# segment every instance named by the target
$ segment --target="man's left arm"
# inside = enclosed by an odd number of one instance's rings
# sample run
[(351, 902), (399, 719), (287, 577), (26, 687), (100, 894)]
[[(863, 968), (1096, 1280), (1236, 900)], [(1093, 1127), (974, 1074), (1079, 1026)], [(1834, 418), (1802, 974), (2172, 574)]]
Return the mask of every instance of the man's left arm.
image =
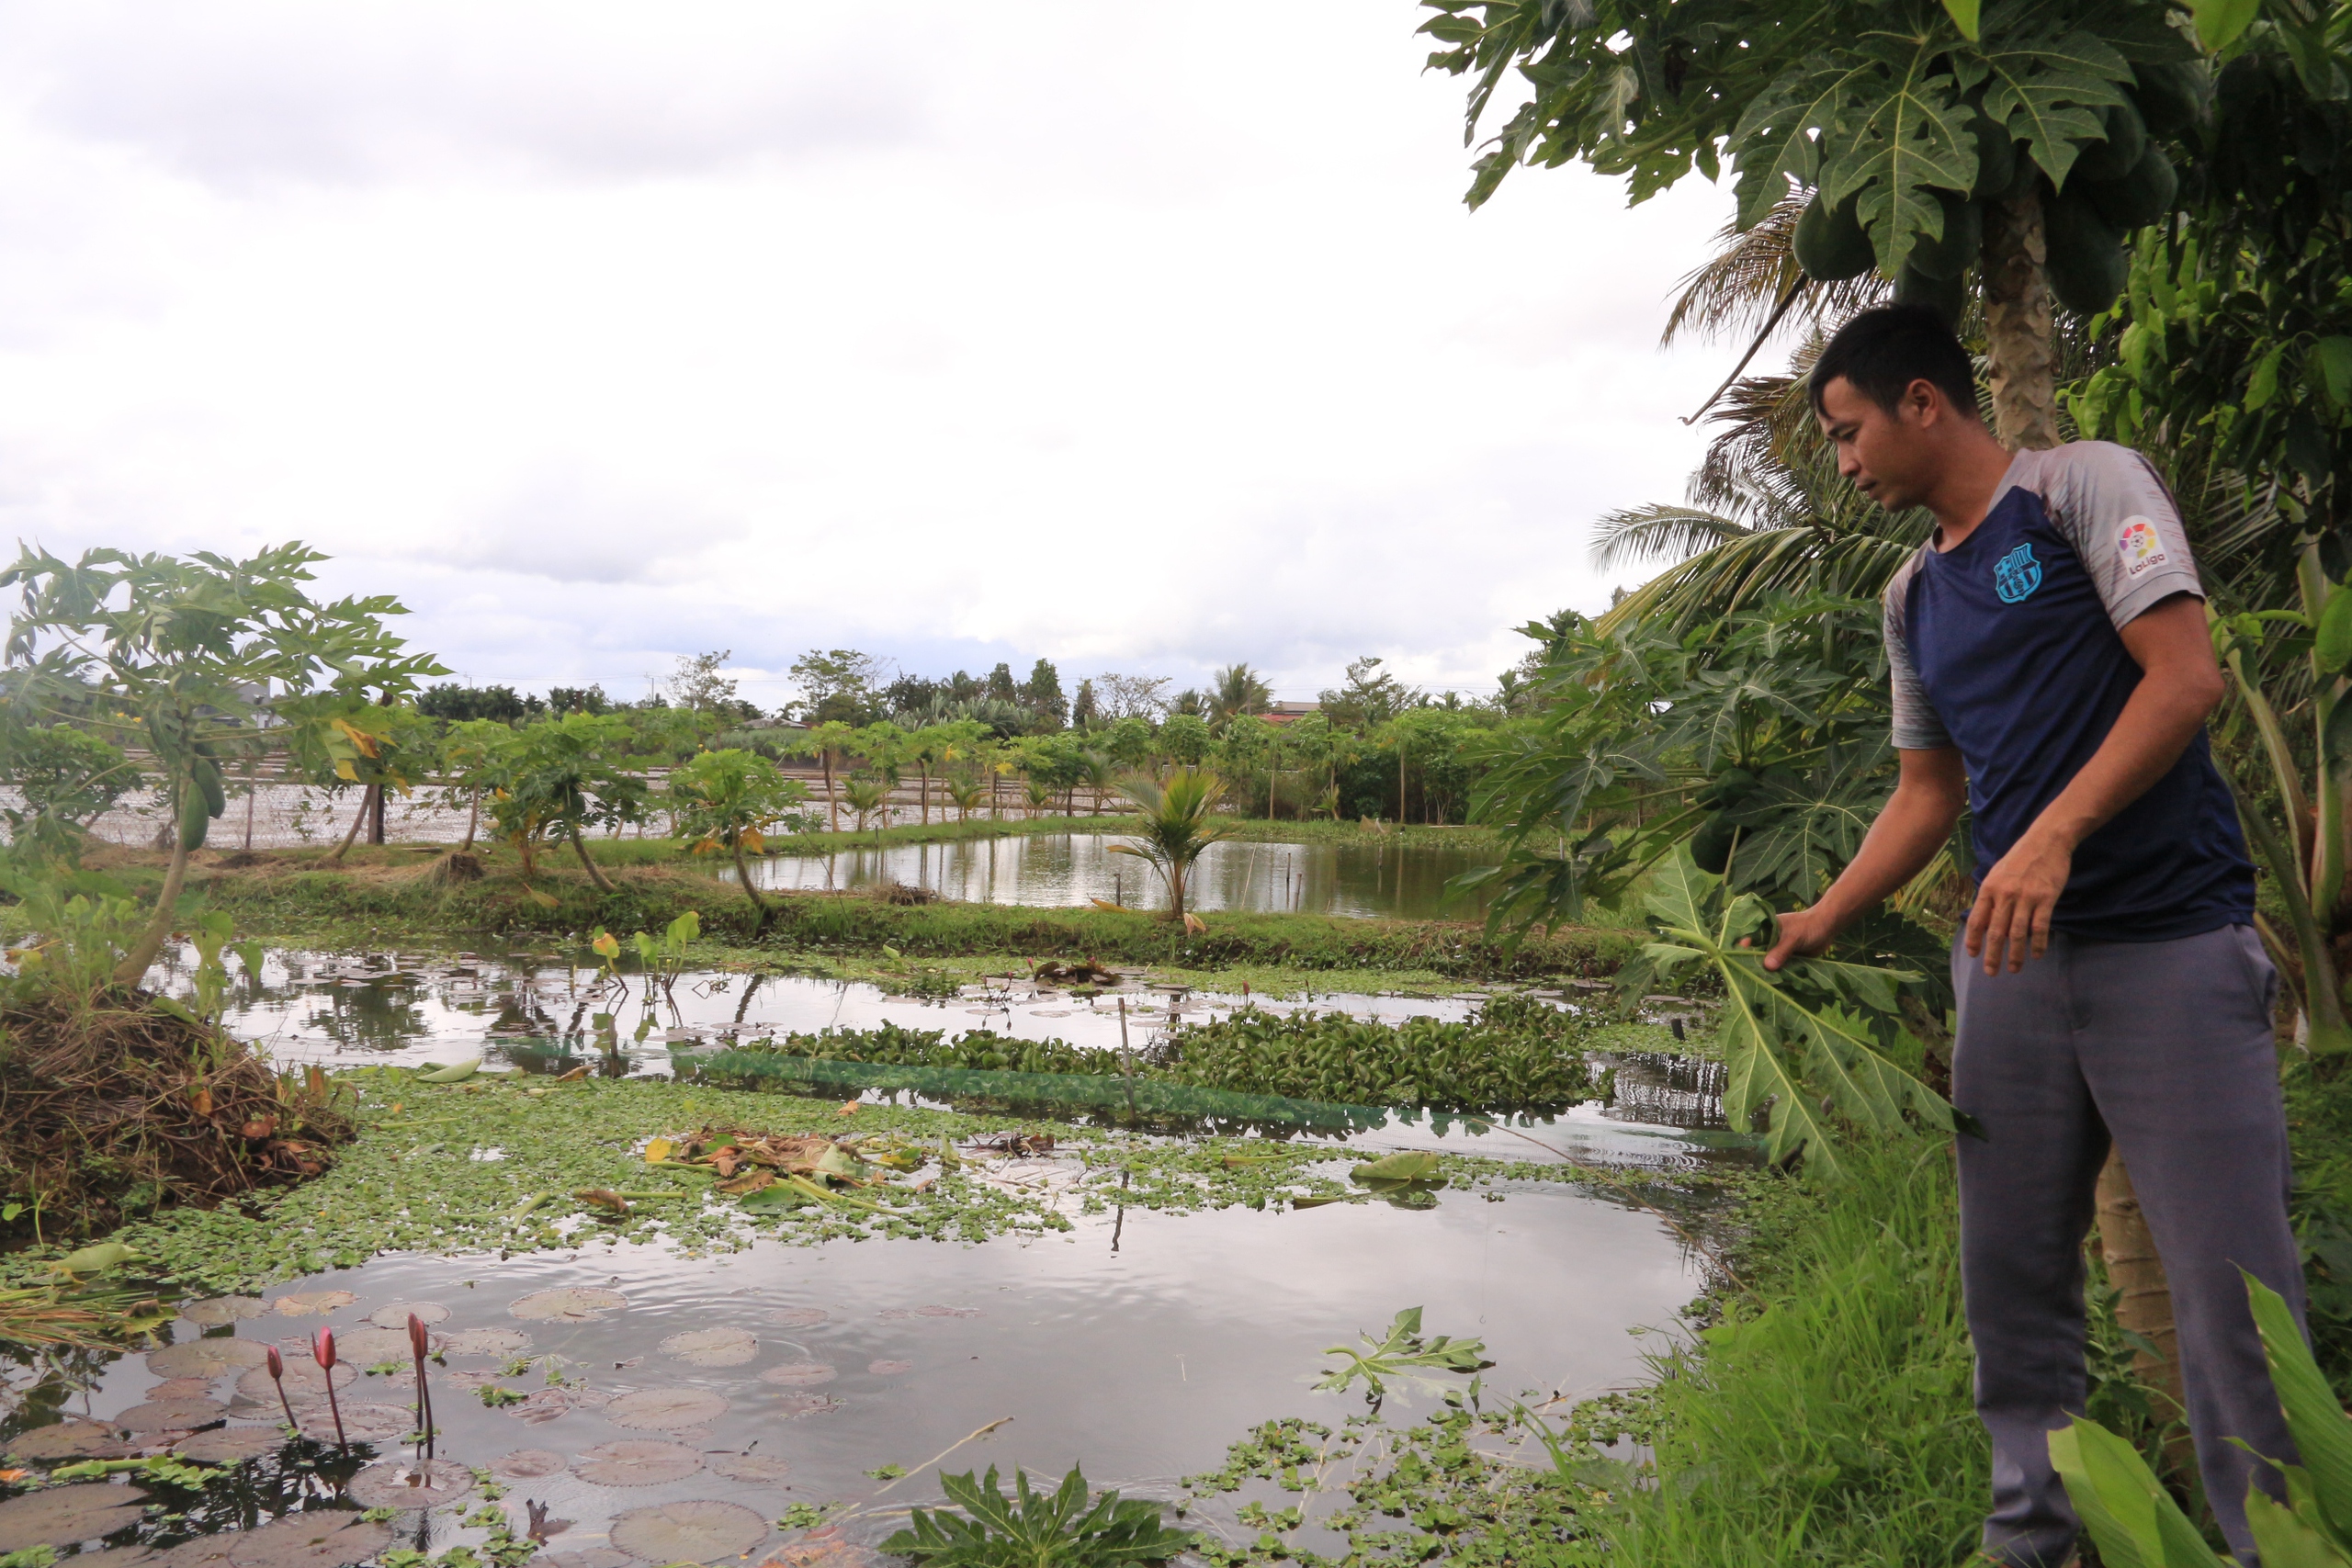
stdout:
[(2083, 840), (2146, 792), (2181, 757), (2224, 692), (2200, 598), (2183, 592), (2162, 601), (2120, 627), (2119, 636), (2144, 673), (2104, 741), (2086, 763), (1982, 880), (1964, 942), (1969, 954), (1983, 957), (1985, 974), (1998, 973), (2004, 959), (2012, 973), (2046, 952), (2052, 911), (2069, 876), (2073, 852)]

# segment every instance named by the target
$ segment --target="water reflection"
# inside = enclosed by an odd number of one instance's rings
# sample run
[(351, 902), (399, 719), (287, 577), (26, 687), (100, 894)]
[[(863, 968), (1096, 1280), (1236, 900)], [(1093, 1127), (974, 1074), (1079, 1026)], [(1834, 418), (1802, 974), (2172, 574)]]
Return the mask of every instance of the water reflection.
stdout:
[[(1109, 852), (1120, 837), (1102, 834), (1037, 834), (960, 842), (883, 846), (820, 855), (778, 855), (753, 865), (762, 886), (784, 890), (859, 889), (899, 886), (923, 888), (952, 900), (1055, 907), (1084, 906), (1097, 899), (1136, 908), (1164, 908), (1168, 900), (1156, 874), (1136, 859)], [(1477, 903), (1446, 899), (1443, 886), (1460, 873), (1492, 862), (1486, 853), (1444, 845), (1404, 844), (1371, 834), (1361, 843), (1218, 842), (1204, 853), (1188, 886), (1188, 905), (1200, 911), (1293, 911), (1353, 917), (1476, 919), (1482, 911)]]

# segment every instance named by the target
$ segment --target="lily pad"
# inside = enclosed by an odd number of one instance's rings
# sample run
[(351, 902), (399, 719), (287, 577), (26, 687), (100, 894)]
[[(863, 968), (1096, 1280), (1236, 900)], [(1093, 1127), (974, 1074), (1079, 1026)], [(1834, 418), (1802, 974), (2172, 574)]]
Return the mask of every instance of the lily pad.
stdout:
[[(392, 1359), (408, 1360), (413, 1353), (406, 1330), (371, 1327), (337, 1335), (336, 1345), (339, 1358), (363, 1367)], [(439, 1337), (428, 1335), (428, 1352), (440, 1347)]]
[(0, 1450), (13, 1458), (27, 1461), (129, 1458), (137, 1452), (137, 1446), (124, 1439), (118, 1428), (92, 1421), (67, 1419), (27, 1432), (0, 1443)]
[(259, 1316), (266, 1310), (264, 1302), (258, 1297), (232, 1295), (189, 1301), (181, 1304), (178, 1314), (183, 1319), (205, 1327), (219, 1327)]
[(661, 1351), (697, 1366), (718, 1367), (739, 1365), (752, 1359), (757, 1351), (757, 1337), (741, 1328), (724, 1327), (672, 1334), (661, 1342)]
[(811, 1307), (778, 1308), (768, 1314), (766, 1320), (769, 1324), (790, 1327), (810, 1327), (828, 1322), (829, 1314), (823, 1310)]
[(429, 1327), (447, 1319), (451, 1314), (447, 1305), (436, 1303), (395, 1303), (379, 1308), (368, 1315), (368, 1321), (378, 1328), (405, 1330), (408, 1316), (413, 1314)]
[(630, 1510), (613, 1520), (608, 1536), (615, 1547), (653, 1563), (706, 1562), (745, 1555), (765, 1541), (771, 1527), (761, 1514), (739, 1504), (706, 1499), (664, 1504)]
[(226, 1337), (207, 1337), (180, 1342), (151, 1353), (144, 1359), (148, 1370), (163, 1378), (196, 1377), (209, 1381), (261, 1366), (266, 1360), (266, 1348), (258, 1341)]
[(791, 1474), (790, 1465), (785, 1460), (773, 1456), (745, 1453), (711, 1456), (705, 1461), (708, 1469), (724, 1479), (747, 1483), (782, 1483)]
[(529, 1336), (520, 1331), (500, 1328), (475, 1328), (450, 1333), (442, 1342), (442, 1353), (446, 1356), (511, 1356), (527, 1348), (531, 1342)]
[(642, 1429), (674, 1430), (704, 1425), (728, 1411), (729, 1400), (714, 1391), (682, 1387), (645, 1389), (616, 1397), (603, 1409), (605, 1418), (619, 1426)]
[(134, 1524), (142, 1514), (146, 1494), (100, 1482), (73, 1484), (34, 1492), (0, 1503), (0, 1551), (16, 1551), (40, 1545), (62, 1547), (95, 1539)]
[(823, 1394), (799, 1393), (784, 1394), (773, 1401), (769, 1408), (775, 1415), (784, 1418), (797, 1418), (830, 1413), (843, 1406), (843, 1402)]
[(461, 1500), (473, 1493), (477, 1482), (469, 1467), (435, 1458), (420, 1466), (408, 1460), (387, 1461), (366, 1467), (356, 1473), (347, 1484), (348, 1495), (365, 1508), (423, 1509)]
[(146, 1399), (153, 1402), (170, 1402), (213, 1397), (213, 1380), (192, 1377), (165, 1379), (146, 1391)]
[(585, 1450), (572, 1464), (573, 1472), (585, 1481), (603, 1485), (624, 1486), (661, 1484), (679, 1480), (702, 1469), (703, 1458), (695, 1449), (673, 1442), (654, 1439), (620, 1439)]
[(837, 1370), (830, 1365), (811, 1361), (785, 1362), (766, 1369), (761, 1375), (761, 1381), (773, 1384), (793, 1387), (817, 1386), (831, 1382), (837, 1376)]
[(499, 1477), (519, 1480), (535, 1480), (560, 1473), (568, 1467), (563, 1455), (546, 1450), (524, 1449), (511, 1451), (492, 1461), (489, 1468)]
[(541, 1555), (531, 1560), (537, 1568), (634, 1568), (635, 1560), (626, 1553), (604, 1548), (592, 1548), (583, 1551)]
[(627, 1298), (618, 1292), (600, 1287), (558, 1287), (532, 1292), (510, 1303), (509, 1312), (514, 1317), (527, 1321), (583, 1322), (599, 1320), (608, 1312), (627, 1307)]
[[(417, 1428), (413, 1406), (380, 1402), (344, 1404), (342, 1415), (345, 1435), (356, 1438), (380, 1439), (403, 1438)], [(315, 1438), (333, 1435), (334, 1412), (322, 1401), (313, 1404), (297, 1406), (297, 1414), (306, 1433)]]
[(358, 1299), (355, 1292), (338, 1290), (291, 1293), (275, 1299), (269, 1304), (276, 1313), (284, 1316), (322, 1315), (329, 1314), (353, 1303)]
[(293, 1514), (250, 1529), (198, 1536), (149, 1560), (153, 1568), (343, 1568), (378, 1556), (395, 1543), (392, 1531), (383, 1524), (363, 1521), (348, 1511), (322, 1511)]
[(151, 1402), (134, 1405), (114, 1417), (116, 1423), (132, 1433), (188, 1431), (226, 1418), (228, 1406), (210, 1398), (171, 1402)]
[(886, 1376), (900, 1375), (913, 1371), (914, 1363), (909, 1360), (877, 1359), (869, 1363), (867, 1370), (871, 1374)]
[(563, 1388), (544, 1387), (534, 1391), (517, 1404), (502, 1406), (502, 1412), (508, 1416), (530, 1425), (543, 1424), (560, 1416), (571, 1408), (574, 1402)]
[(979, 1309), (941, 1304), (930, 1304), (910, 1308), (885, 1308), (876, 1314), (883, 1320), (900, 1320), (922, 1318), (978, 1318), (984, 1315)]
[(838, 1526), (826, 1526), (784, 1546), (769, 1556), (760, 1568), (868, 1568), (876, 1559), (870, 1550), (843, 1539)]
[(257, 1427), (220, 1428), (196, 1433), (175, 1445), (175, 1454), (192, 1462), (210, 1464), (234, 1464), (276, 1452), (287, 1441), (279, 1431)]
[[(288, 1358), (283, 1367), (283, 1382), (287, 1396), (293, 1401), (325, 1400), (328, 1376), (312, 1359), (296, 1361)], [(278, 1395), (266, 1365), (252, 1367), (237, 1379), (237, 1392), (254, 1401), (276, 1404)], [(338, 1391), (356, 1380), (359, 1371), (351, 1362), (338, 1360), (334, 1369), (333, 1384)]]

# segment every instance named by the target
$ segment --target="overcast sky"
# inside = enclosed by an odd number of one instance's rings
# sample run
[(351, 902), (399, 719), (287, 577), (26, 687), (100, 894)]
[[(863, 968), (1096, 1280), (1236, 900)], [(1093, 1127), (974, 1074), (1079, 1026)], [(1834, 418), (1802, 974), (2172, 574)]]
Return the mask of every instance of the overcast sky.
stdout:
[(1520, 171), (1483, 212), (1465, 211), (1461, 84), (1423, 72), (1408, 0), (908, 4), (143, 3), (70, 2), (0, 8), (0, 502), (8, 533), (68, 554), (90, 546), (239, 551), (296, 536), (331, 553), (330, 589), (400, 594), (409, 636), (468, 678), (534, 687), (594, 681), (630, 696), (682, 653), (729, 647), (746, 694), (773, 705), (802, 649), (855, 646), (924, 673), (1049, 656), (1069, 683), (1102, 669), (1198, 678), (1234, 659), (1269, 671), (1280, 696), (1309, 697), (1365, 652), (1432, 686), (1483, 687), (1526, 646), (1509, 627), (1563, 605), (1602, 606), (1611, 584), (1589, 565), (1589, 521), (1610, 506), (1678, 498), (1704, 436), (1679, 424), (1730, 365), (1730, 345), (1656, 346), (1667, 297), (1729, 211), (1728, 195), (1697, 180), (1641, 208), (1584, 170)]

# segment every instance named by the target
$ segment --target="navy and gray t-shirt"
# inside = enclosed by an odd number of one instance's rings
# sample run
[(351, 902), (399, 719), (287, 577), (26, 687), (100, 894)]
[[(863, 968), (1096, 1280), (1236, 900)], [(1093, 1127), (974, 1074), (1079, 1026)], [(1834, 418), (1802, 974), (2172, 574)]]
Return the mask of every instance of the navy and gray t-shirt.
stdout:
[[(1958, 747), (1968, 776), (1973, 846), (1980, 874), (2005, 853), (2099, 748), (2143, 674), (2117, 631), (2165, 597), (2202, 591), (2177, 510), (2163, 482), (2141, 456), (2111, 443), (2082, 442), (2050, 450), (2018, 453), (1983, 523), (1950, 551), (1925, 546), (1892, 580), (1884, 600), (1885, 638), (1894, 677), (1894, 744), (1905, 750)], [(2053, 911), (2052, 929), (2094, 941), (2168, 941), (2251, 920), (2255, 886), (2232, 795), (2214, 766), (2203, 729), (2162, 779), (2076, 847), (2068, 883)]]

